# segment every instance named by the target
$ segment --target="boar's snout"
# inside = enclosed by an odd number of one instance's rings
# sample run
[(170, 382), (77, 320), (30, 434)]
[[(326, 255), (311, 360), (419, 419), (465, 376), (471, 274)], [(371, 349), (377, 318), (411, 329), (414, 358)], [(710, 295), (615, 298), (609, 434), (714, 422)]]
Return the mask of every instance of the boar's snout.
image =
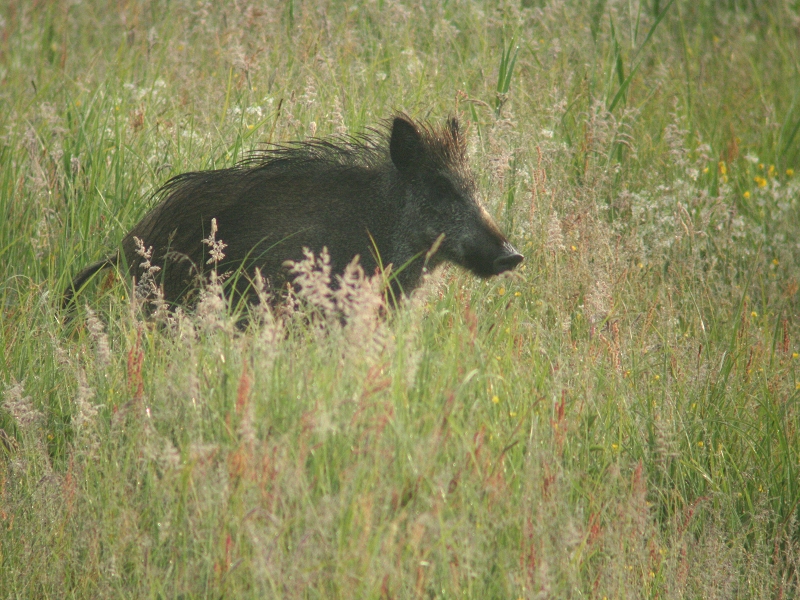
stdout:
[(486, 245), (467, 253), (462, 260), (454, 260), (480, 277), (487, 278), (512, 270), (523, 260), (523, 256), (517, 252), (509, 242), (503, 240), (497, 245)]
[(507, 271), (513, 270), (516, 266), (522, 262), (524, 257), (515, 250), (508, 242), (503, 245), (503, 253), (494, 260), (493, 263), (495, 274), (500, 274)]

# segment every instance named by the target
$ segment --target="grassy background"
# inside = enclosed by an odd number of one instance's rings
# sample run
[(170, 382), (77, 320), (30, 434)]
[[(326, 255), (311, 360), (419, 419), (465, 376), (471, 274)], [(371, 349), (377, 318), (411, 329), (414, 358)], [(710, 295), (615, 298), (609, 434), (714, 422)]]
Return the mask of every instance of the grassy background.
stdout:
[[(3, 401), (0, 418), (0, 597), (711, 598), (789, 598), (800, 593), (798, 308), (800, 156), (800, 15), (796, 2), (695, 1), (491, 2), (274, 2), (131, 1), (111, 11), (103, 1), (12, 2), (0, 5), (0, 290)], [(80, 267), (107, 254), (150, 206), (149, 195), (172, 175), (188, 170), (230, 166), (259, 143), (361, 131), (399, 110), (436, 122), (457, 113), (468, 127), (472, 160), (487, 205), (527, 260), (513, 275), (483, 283), (455, 268), (439, 270), (395, 315), (370, 327), (311, 326), (301, 318), (263, 318), (242, 332), (219, 306), (159, 326), (131, 309), (125, 284), (108, 278), (85, 293), (75, 324), (62, 326), (57, 297)]]

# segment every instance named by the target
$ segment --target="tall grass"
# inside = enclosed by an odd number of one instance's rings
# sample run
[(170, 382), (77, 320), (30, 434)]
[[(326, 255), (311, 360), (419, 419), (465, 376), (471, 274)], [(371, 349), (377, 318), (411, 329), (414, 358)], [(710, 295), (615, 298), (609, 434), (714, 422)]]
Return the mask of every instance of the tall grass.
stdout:
[[(800, 569), (798, 247), (800, 180), (797, 7), (790, 3), (698, 2), (334, 2), (278, 3), (130, 2), (118, 8), (85, 0), (0, 5), (0, 273), (2, 407), (0, 418), (0, 593), (4, 597), (467, 597), (482, 598), (599, 597), (784, 598), (798, 595)], [(109, 275), (81, 293), (74, 322), (64, 324), (58, 296), (78, 269), (110, 252), (152, 204), (151, 193), (177, 172), (230, 166), (259, 144), (362, 131), (399, 110), (436, 121), (456, 112), (468, 127), (471, 155), (487, 204), (527, 259), (514, 275), (483, 282), (454, 268), (439, 269), (404, 305), (377, 319), (370, 285), (354, 275), (353, 303), (328, 316), (308, 298), (288, 307), (254, 306), (246, 327), (212, 284), (197, 310), (146, 317), (133, 303), (128, 283)]]

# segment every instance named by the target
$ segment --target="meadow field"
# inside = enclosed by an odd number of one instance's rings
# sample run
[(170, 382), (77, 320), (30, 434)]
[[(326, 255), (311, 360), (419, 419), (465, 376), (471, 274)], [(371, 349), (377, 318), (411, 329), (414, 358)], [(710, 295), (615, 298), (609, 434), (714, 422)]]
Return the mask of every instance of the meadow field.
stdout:
[[(800, 598), (800, 3), (795, 0), (251, 1), (247, 0), (5, 0), (0, 12), (0, 598), (598, 598)], [(316, 292), (281, 305), (231, 306), (212, 281), (195, 309), (155, 310), (114, 270), (100, 275), (78, 295), (71, 322), (60, 309), (60, 295), (80, 268), (114, 251), (127, 231), (154, 205), (153, 192), (179, 172), (229, 167), (265, 144), (364, 133), (401, 111), (438, 125), (455, 114), (467, 131), (470, 158), (485, 205), (526, 260), (515, 272), (484, 281), (454, 266), (440, 268), (395, 309), (385, 310), (379, 280), (354, 282), (347, 294), (332, 296), (318, 267)]]

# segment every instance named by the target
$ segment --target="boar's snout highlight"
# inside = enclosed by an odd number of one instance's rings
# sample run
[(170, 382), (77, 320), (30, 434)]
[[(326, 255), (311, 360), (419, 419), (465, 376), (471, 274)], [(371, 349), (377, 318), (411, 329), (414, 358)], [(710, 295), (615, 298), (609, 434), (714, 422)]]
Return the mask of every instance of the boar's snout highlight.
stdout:
[(523, 261), (523, 256), (516, 251), (511, 244), (506, 242), (503, 247), (504, 253), (494, 260), (495, 274), (500, 274), (512, 270)]
[[(453, 222), (459, 225), (450, 228), (453, 235), (450, 246), (445, 242), (443, 256), (447, 259), (466, 268), (479, 277), (488, 278), (513, 269), (523, 260), (523, 256), (516, 251), (499, 229), (496, 223), (480, 203), (471, 198), (474, 210), (467, 212), (472, 218), (454, 217)], [(448, 256), (448, 250), (453, 254)]]
[[(151, 265), (159, 268), (157, 279), (169, 304), (194, 304), (198, 284), (213, 268), (221, 275), (241, 270), (241, 276), (229, 277), (228, 292), (246, 297), (254, 294), (248, 283), (257, 267), (274, 291), (284, 287), (289, 277), (284, 262), (302, 260), (304, 247), (318, 254), (327, 247), (332, 274), (341, 274), (357, 254), (366, 273), (371, 273), (380, 265), (393, 265), (395, 291), (407, 293), (419, 285), (425, 268), (449, 260), (484, 278), (514, 269), (523, 259), (504, 236), (477, 198), (477, 187), (467, 161), (466, 140), (455, 118), (438, 127), (415, 121), (402, 113), (388, 121), (383, 130), (372, 130), (362, 136), (292, 142), (257, 152), (230, 169), (185, 173), (172, 178), (155, 195), (161, 200), (123, 239), (120, 253), (84, 269), (65, 292), (64, 303), (100, 269), (116, 264), (127, 263), (129, 277), (141, 276), (139, 246), (153, 247)], [(225, 242), (224, 258), (210, 258), (206, 242), (214, 218), (217, 223), (216, 239)]]

